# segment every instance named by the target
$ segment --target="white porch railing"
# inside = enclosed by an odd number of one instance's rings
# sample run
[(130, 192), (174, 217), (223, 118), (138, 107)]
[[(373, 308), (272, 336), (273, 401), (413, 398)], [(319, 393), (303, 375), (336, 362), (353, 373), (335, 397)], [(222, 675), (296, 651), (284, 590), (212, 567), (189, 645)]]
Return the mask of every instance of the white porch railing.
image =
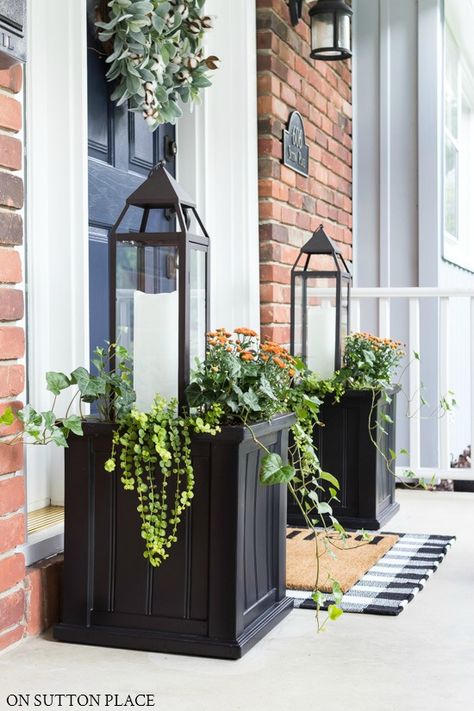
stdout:
[[(468, 340), (464, 345), (469, 351), (468, 361), (469, 365), (468, 371), (462, 375), (469, 389), (467, 403), (459, 417), (466, 417), (470, 423), (467, 434), (471, 441), (464, 443), (474, 446), (474, 289), (454, 288), (354, 288), (352, 297), (351, 331), (361, 331), (361, 320), (366, 321), (364, 314), (369, 305), (376, 303), (378, 319), (378, 336), (383, 337), (399, 337), (391, 331), (392, 308), (395, 301), (406, 300), (408, 307), (404, 330), (408, 334), (407, 353), (418, 352), (422, 361), (431, 356), (423, 350), (420, 316), (420, 305), (429, 298), (438, 308), (432, 307), (438, 323), (434, 322), (431, 327), (438, 331), (438, 353), (437, 396), (444, 397), (453, 389), (454, 368), (459, 368), (456, 355), (450, 353), (451, 336), (458, 337), (458, 330), (451, 332), (453, 309), (453, 302), (464, 304), (464, 309), (468, 308), (469, 317), (463, 325)], [(409, 469), (421, 478), (474, 479), (474, 469), (451, 468), (451, 454), (456, 456), (462, 452), (452, 452), (450, 448), (450, 425), (457, 412), (438, 418), (437, 467), (422, 467), (422, 412), (415, 401), (411, 406), (409, 425), (409, 461), (407, 466), (396, 468), (401, 475)], [(408, 368), (408, 384), (410, 397), (422, 390), (420, 360), (411, 357)], [(463, 392), (464, 401), (467, 395)]]

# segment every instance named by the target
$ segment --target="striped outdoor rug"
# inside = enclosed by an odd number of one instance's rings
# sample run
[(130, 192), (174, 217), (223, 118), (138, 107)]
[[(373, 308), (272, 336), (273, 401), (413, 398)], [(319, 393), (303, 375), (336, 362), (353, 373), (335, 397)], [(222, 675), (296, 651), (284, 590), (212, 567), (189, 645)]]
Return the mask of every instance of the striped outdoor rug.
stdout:
[[(346, 612), (382, 615), (398, 615), (423, 587), (430, 576), (436, 571), (455, 539), (453, 536), (414, 534), (396, 534), (401, 537), (391, 550), (385, 554), (342, 598), (342, 609)], [(308, 591), (287, 590), (287, 596), (294, 599), (295, 607), (314, 610), (316, 606)], [(329, 596), (325, 605), (332, 603)]]

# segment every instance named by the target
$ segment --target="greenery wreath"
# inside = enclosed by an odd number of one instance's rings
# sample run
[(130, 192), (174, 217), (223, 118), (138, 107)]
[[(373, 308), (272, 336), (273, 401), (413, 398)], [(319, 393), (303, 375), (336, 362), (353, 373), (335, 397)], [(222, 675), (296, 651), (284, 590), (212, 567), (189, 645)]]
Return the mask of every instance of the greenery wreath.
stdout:
[(198, 101), (202, 88), (210, 86), (209, 71), (218, 69), (218, 57), (212, 56), (204, 57), (203, 41), (206, 33), (212, 26), (212, 18), (203, 13), (204, 0), (111, 0), (101, 5), (105, 7), (105, 13), (98, 9), (96, 24), (100, 31), (98, 37), (108, 51), (107, 63), (111, 65), (106, 76), (109, 81), (117, 81), (117, 85), (112, 94), (111, 99), (121, 106), (128, 100), (130, 110), (142, 113), (149, 127), (154, 130), (164, 123), (173, 123), (183, 114), (179, 104)]

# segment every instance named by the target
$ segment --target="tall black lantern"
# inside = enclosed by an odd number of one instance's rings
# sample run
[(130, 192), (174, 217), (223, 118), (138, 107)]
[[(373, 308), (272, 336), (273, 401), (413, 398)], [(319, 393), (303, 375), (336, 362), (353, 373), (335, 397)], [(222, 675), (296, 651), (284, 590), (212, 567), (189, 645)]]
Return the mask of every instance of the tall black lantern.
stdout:
[(311, 58), (327, 61), (351, 58), (352, 54), (351, 31), (351, 17), (354, 11), (342, 0), (320, 0), (312, 6), (309, 12), (311, 24)]
[(194, 204), (162, 164), (158, 164), (140, 187), (127, 198), (126, 204), (111, 233), (109, 245), (110, 305), (110, 341), (126, 346), (133, 356), (134, 382), (139, 409), (148, 409), (157, 393), (168, 398), (177, 396), (184, 405), (184, 392), (195, 360), (205, 356), (206, 332), (209, 328), (209, 237)]
[(291, 350), (294, 355), (301, 356), (309, 368), (317, 373), (323, 378), (330, 378), (341, 366), (343, 344), (350, 330), (350, 294), (352, 277), (346, 261), (337, 247), (327, 235), (321, 225), (302, 249), (292, 270), (291, 287)]

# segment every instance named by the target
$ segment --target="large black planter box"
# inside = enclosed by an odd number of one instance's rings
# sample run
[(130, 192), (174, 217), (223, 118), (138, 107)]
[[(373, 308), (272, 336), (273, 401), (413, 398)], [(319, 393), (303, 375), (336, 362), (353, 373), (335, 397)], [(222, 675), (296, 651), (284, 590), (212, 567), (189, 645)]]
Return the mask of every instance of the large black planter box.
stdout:
[[(386, 461), (371, 441), (368, 428), (373, 395), (371, 391), (349, 391), (335, 404), (331, 395), (321, 407), (320, 419), (325, 425), (314, 429), (314, 440), (323, 470), (328, 471), (338, 478), (341, 488), (339, 497), (341, 502), (333, 505), (334, 515), (345, 528), (352, 529), (363, 528), (376, 531), (387, 523), (399, 509), (399, 505), (395, 500), (395, 477), (388, 469)], [(391, 403), (387, 404), (382, 396), (378, 396), (376, 408), (372, 414), (372, 426), (385, 412), (394, 422), (382, 422), (387, 435), (378, 430), (374, 432), (381, 450), (390, 459), (389, 449), (396, 451), (396, 392), (390, 392)], [(288, 505), (288, 524), (296, 526), (305, 526), (304, 518), (289, 494)]]
[[(196, 481), (194, 502), (180, 525), (178, 542), (172, 549), (170, 557), (159, 569), (152, 569), (144, 558), (135, 492), (124, 492), (117, 475), (106, 474), (103, 467), (110, 454), (112, 425), (87, 424), (84, 438), (72, 437), (66, 455), (65, 498), (65, 553), (62, 621), (55, 627), (54, 636), (62, 641), (172, 653), (200, 655), (224, 658), (239, 658), (281, 620), (292, 608), (293, 602), (286, 598), (285, 571), (286, 486), (260, 486), (258, 474), (262, 451), (245, 427), (226, 427), (217, 437), (199, 436), (193, 441), (192, 450)], [(255, 435), (271, 450), (287, 456), (288, 431), (295, 418), (288, 415), (254, 426)]]

